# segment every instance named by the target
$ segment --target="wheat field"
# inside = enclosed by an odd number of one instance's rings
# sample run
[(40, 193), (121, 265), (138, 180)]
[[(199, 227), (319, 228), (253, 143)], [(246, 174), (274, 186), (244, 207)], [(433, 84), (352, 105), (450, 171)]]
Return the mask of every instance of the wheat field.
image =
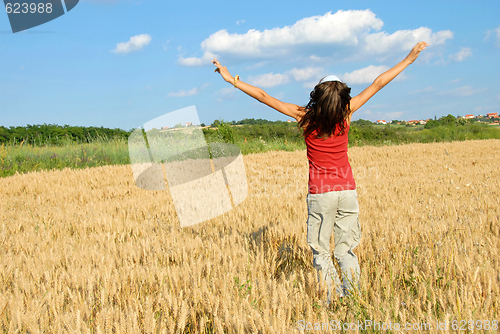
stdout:
[[(180, 228), (169, 191), (147, 191), (135, 187), (131, 166), (108, 166), (89, 169), (36, 172), (0, 179), (0, 333), (267, 333), (336, 332), (331, 329), (309, 330), (341, 321), (344, 325), (368, 320), (381, 323), (427, 323), (432, 326), (427, 332), (439, 332), (439, 323), (446, 323), (450, 332), (453, 321), (481, 321), (474, 331), (491, 330), (500, 313), (500, 204), (500, 139), (378, 147), (353, 147), (348, 150), (358, 190), (362, 239), (355, 252), (360, 260), (361, 278), (359, 293), (326, 307), (322, 302), (326, 296), (324, 286), (318, 283), (306, 237), (307, 160), (305, 151), (251, 154), (243, 156), (250, 190), (246, 200), (232, 211), (192, 227)], [(399, 332), (357, 327), (343, 332)]]

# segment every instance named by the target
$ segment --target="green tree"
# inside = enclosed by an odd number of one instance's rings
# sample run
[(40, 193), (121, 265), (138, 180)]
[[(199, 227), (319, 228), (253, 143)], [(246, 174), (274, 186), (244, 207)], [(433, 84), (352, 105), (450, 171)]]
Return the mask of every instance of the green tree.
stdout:
[(360, 119), (359, 120), (353, 121), (352, 124), (354, 124), (358, 126), (372, 126), (373, 124), (374, 123), (368, 120)]
[(217, 130), (219, 138), (220, 138), (223, 142), (235, 144), (235, 134), (233, 129), (230, 124), (223, 121), (224, 120), (220, 120), (218, 121)]
[(431, 120), (427, 121), (427, 122), (424, 127), (426, 129), (431, 129), (436, 127), (440, 125), (440, 123), (438, 121), (434, 120)]
[(439, 119), (440, 124), (446, 126), (451, 126), (456, 125), (457, 121), (455, 117), (453, 115), (449, 114), (448, 115)]

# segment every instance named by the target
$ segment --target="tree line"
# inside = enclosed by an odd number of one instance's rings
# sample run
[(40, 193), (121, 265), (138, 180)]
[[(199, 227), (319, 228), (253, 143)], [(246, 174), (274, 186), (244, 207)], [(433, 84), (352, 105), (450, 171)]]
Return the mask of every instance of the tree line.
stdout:
[[(396, 143), (420, 142), (488, 138), (497, 138), (499, 130), (485, 124), (462, 118), (457, 118), (450, 114), (437, 119), (430, 120), (422, 127), (415, 128), (413, 125), (395, 126), (391, 123), (386, 125), (376, 125), (371, 121), (362, 119), (351, 122), (349, 141), (351, 145), (389, 142)], [(91, 127), (65, 125), (61, 126), (53, 124), (29, 125), (24, 126), (8, 127), (0, 126), (0, 144), (29, 144), (38, 146), (49, 145), (61, 145), (69, 142), (78, 143), (88, 143), (96, 141), (108, 141), (114, 139), (120, 139), (127, 140), (134, 129), (127, 131), (119, 128)], [(262, 141), (267, 142), (281, 140), (287, 143), (298, 143), (303, 142), (303, 131), (297, 127), (297, 122), (273, 121), (249, 118), (238, 121), (226, 122), (222, 120), (216, 120), (212, 123), (212, 127), (202, 128), (207, 142), (247, 143), (249, 141)]]
[(0, 126), (0, 144), (18, 144), (22, 143), (35, 145), (39, 146), (44, 145), (59, 145), (69, 141), (81, 143), (87, 143), (97, 139), (108, 140), (115, 138), (127, 138), (133, 130), (127, 131), (117, 128), (113, 129), (102, 127), (90, 127), (49, 124), (41, 125), (12, 126), (10, 127)]

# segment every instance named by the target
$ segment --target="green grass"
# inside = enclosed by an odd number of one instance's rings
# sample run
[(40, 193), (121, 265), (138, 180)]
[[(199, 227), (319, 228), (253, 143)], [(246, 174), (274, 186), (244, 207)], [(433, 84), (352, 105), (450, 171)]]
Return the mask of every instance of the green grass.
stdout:
[[(127, 139), (123, 138), (108, 139), (98, 138), (91, 138), (86, 142), (65, 141), (61, 144), (57, 145), (38, 143), (20, 143), (1, 144), (0, 149), (0, 177), (6, 177), (21, 173), (36, 171), (69, 168), (75, 169), (108, 165), (119, 165), (130, 164)], [(425, 129), (421, 126), (408, 127), (397, 125), (352, 126), (349, 135), (349, 147), (369, 145), (376, 146), (399, 145), (417, 142), (426, 143), (463, 140), (500, 138), (500, 128), (480, 124), (470, 124), (466, 126), (440, 126), (430, 129)], [(219, 142), (228, 142), (237, 145), (240, 149), (243, 155), (272, 151), (290, 151), (306, 149), (304, 141), (294, 124), (282, 124), (275, 127), (267, 125), (260, 126), (256, 125), (225, 128), (225, 132), (214, 129), (208, 129), (203, 132), (208, 143)]]
[(0, 177), (5, 177), (13, 175), (17, 173), (23, 173), (34, 171), (70, 168), (78, 169), (79, 168), (94, 167), (107, 165), (126, 164), (130, 163), (128, 152), (128, 146), (126, 140), (120, 139), (116, 139), (108, 141), (96, 141), (92, 143), (83, 143), (69, 142), (64, 145), (60, 146), (49, 145), (39, 146), (29, 144), (25, 145), (4, 145), (0, 146)]
[[(84, 169), (88, 167), (95, 167), (109, 165), (121, 165), (130, 164), (127, 139), (114, 139), (107, 141), (96, 140), (91, 143), (74, 143), (68, 142), (62, 146), (48, 145), (39, 146), (30, 144), (4, 145), (0, 145), (0, 177), (6, 177), (21, 173), (46, 170), (70, 168), (75, 169)], [(276, 138), (266, 141), (259, 138), (245, 142), (244, 140), (237, 140), (233, 143), (240, 147), (242, 154), (246, 154), (280, 150), (291, 151), (305, 149), (305, 143), (290, 142), (282, 138)]]

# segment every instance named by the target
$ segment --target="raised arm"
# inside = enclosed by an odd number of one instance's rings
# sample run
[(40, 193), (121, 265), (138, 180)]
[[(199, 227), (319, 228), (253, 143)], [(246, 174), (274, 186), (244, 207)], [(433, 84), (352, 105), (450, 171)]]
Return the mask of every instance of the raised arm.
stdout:
[(421, 51), (425, 49), (429, 45), (425, 42), (419, 42), (410, 52), (405, 59), (392, 68), (378, 76), (373, 83), (359, 94), (351, 99), (350, 106), (351, 110), (351, 114), (357, 110), (363, 105), (374, 95), (381, 89), (391, 81), (398, 75), (409, 65), (413, 63), (418, 56)]
[(268, 95), (265, 91), (258, 87), (253, 86), (238, 79), (235, 79), (228, 71), (226, 67), (221, 65), (215, 58), (212, 62), (217, 68), (215, 71), (220, 73), (223, 78), (226, 82), (231, 83), (234, 87), (239, 89), (248, 95), (276, 110), (286, 115), (294, 118), (298, 121), (304, 113), (303, 107), (294, 104), (288, 103), (283, 102), (279, 100)]

